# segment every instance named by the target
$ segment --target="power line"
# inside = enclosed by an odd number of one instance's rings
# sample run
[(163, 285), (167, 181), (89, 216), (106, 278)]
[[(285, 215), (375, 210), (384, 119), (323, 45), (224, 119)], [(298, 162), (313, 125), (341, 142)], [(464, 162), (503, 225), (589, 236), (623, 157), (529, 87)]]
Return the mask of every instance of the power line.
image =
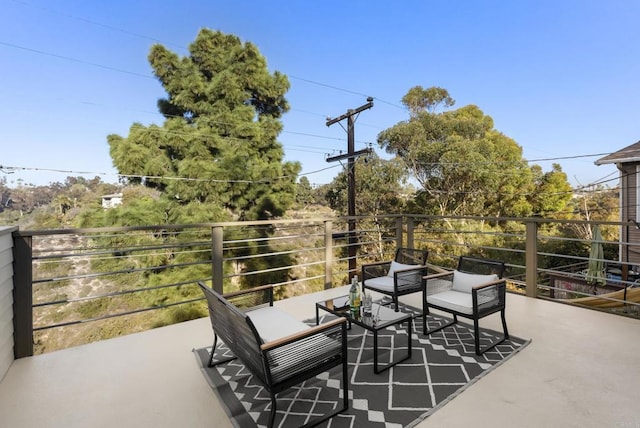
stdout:
[[(31, 7), (40, 9), (49, 13), (53, 13), (100, 27), (132, 36), (183, 49), (188, 50), (186, 47), (157, 39), (157, 38), (134, 32), (88, 19), (50, 9), (29, 4), (29, 3), (14, 0), (14, 2)], [(149, 74), (144, 74), (106, 65), (44, 51), (6, 42), (0, 41), (0, 44), (9, 47), (48, 56), (101, 68), (112, 71), (123, 73), (155, 80), (155, 77)], [(359, 96), (368, 96), (365, 93), (343, 88), (294, 75), (288, 75), (292, 79)], [(572, 159), (581, 157), (598, 156), (603, 154), (598, 154), (594, 155), (584, 155), (565, 157), (525, 160), (525, 162), (533, 162)], [(283, 131), (283, 133), (287, 133), (309, 137), (331, 139), (339, 141), (344, 141), (343, 139), (305, 133), (290, 131)], [(404, 109), (404, 107), (396, 103), (392, 103), (375, 97), (376, 101), (398, 108)], [(242, 142), (248, 141), (239, 138), (229, 137), (219, 137)], [(194, 135), (175, 131), (165, 131), (176, 135)], [(301, 151), (306, 150), (292, 148), (288, 150)], [(318, 152), (308, 151), (312, 153), (320, 153)], [(315, 112), (319, 116), (323, 115)], [(359, 143), (367, 143), (363, 141)]]
[[(304, 78), (293, 75), (288, 75), (290, 78), (312, 84), (316, 85), (355, 95), (361, 96), (367, 98), (371, 95), (355, 91), (342, 88), (332, 85), (327, 84)], [(371, 97), (376, 101), (395, 107), (405, 110), (405, 108), (392, 102), (386, 101), (377, 97)]]
[[(142, 174), (125, 174), (88, 171), (66, 170), (49, 168), (0, 165), (0, 172), (11, 173), (15, 171), (41, 171), (82, 175), (113, 176), (124, 178), (151, 179), (202, 182), (233, 183), (243, 183), (247, 184), (256, 183), (266, 183), (281, 179), (294, 178), (298, 176), (306, 176), (322, 172), (331, 169), (339, 167), (340, 165), (331, 166), (305, 173), (301, 173), (296, 176), (281, 176), (268, 179), (258, 180), (236, 180), (205, 178), (170, 176), (153, 176)], [(520, 192), (516, 194), (527, 196), (534, 195), (543, 195), (550, 196), (579, 193), (584, 194), (612, 191), (611, 188), (587, 190), (587, 188), (603, 184), (618, 179), (617, 177), (612, 179), (598, 182), (582, 186), (581, 187), (562, 192), (549, 192), (545, 193), (535, 192)], [(459, 191), (430, 189), (421, 189), (432, 194), (451, 195), (483, 195), (512, 196), (516, 193), (498, 193), (481, 190), (469, 191)]]
[[(18, 45), (11, 43), (0, 41), (0, 45), (22, 50), (43, 55), (78, 63), (100, 68), (121, 73), (127, 74), (148, 79), (157, 80), (155, 76), (140, 73), (106, 65), (67, 56)], [(329, 137), (310, 134), (298, 133), (290, 131), (282, 131), (294, 134), (337, 140), (342, 141), (343, 139), (333, 137)], [(333, 87), (348, 93), (353, 93), (353, 91)], [(329, 87), (333, 86), (317, 82), (312, 83)], [(166, 117), (173, 117), (182, 118), (182, 116), (176, 115), (166, 115)], [(141, 110), (140, 111), (152, 114), (157, 114), (157, 112), (152, 112)], [(382, 129), (374, 125), (366, 125), (375, 128)], [(101, 105), (98, 103), (92, 102), (93, 105)], [(315, 114), (326, 117), (327, 116), (316, 113)], [(309, 82), (313, 82), (305, 79), (301, 79)], [(367, 143), (362, 141), (359, 143)]]
[[(186, 47), (134, 32), (88, 19), (46, 8), (31, 5), (27, 3), (14, 0), (14, 2), (31, 7), (37, 8), (50, 13), (56, 14), (122, 33), (136, 37), (188, 50)], [(148, 75), (119, 68), (87, 61), (80, 59), (48, 52), (18, 45), (6, 42), (0, 41), (0, 44), (10, 47), (57, 58), (93, 66), (109, 70), (146, 78), (156, 80), (155, 76)], [(287, 75), (293, 79), (339, 91), (360, 96), (367, 97), (368, 95), (363, 93), (293, 75)], [(575, 159), (581, 157), (594, 156), (598, 155), (586, 155), (582, 156), (576, 156), (534, 159), (526, 162), (537, 162), (570, 159)], [(344, 139), (290, 131), (283, 131), (283, 132), (317, 138), (321, 138), (332, 139), (340, 141)], [(376, 97), (372, 97), (377, 101), (400, 109), (407, 110), (402, 106)], [(306, 113), (322, 116), (322, 114), (299, 110)], [(169, 117), (181, 117), (176, 115), (166, 115)], [(361, 124), (369, 126), (380, 129), (374, 125)], [(364, 140), (358, 143), (367, 144)], [(598, 154), (605, 155), (609, 153)]]
[[(417, 162), (416, 165), (427, 166), (445, 166), (449, 167), (464, 166), (493, 165), (512, 165), (514, 161), (496, 161), (486, 160), (488, 161), (470, 162)], [(551, 158), (531, 159), (521, 159), (521, 161), (526, 163), (548, 161), (575, 159), (591, 157), (599, 157), (611, 154), (610, 151), (606, 153), (586, 154)]]
[[(118, 72), (146, 78), (156, 80), (154, 76), (139, 73), (101, 64), (96, 63), (75, 58), (43, 51), (14, 44), (0, 41), (0, 45), (6, 46), (56, 58), (75, 62)], [(292, 131), (283, 131), (281, 132), (316, 138), (321, 138), (340, 141), (344, 141), (345, 140), (337, 137), (331, 137)], [(182, 116), (176, 115), (164, 115), (168, 117), (182, 118)], [(152, 112), (140, 110), (147, 113), (156, 114), (156, 112)], [(366, 144), (367, 142), (363, 141), (359, 141), (359, 143)], [(101, 105), (97, 103), (91, 103), (94, 105)], [(218, 124), (225, 124), (221, 122)]]
[[(419, 162), (415, 165), (428, 166), (465, 166), (490, 165), (511, 164), (514, 162), (508, 161), (499, 162), (495, 161), (487, 161), (485, 162)], [(568, 156), (533, 159), (522, 159), (522, 161), (527, 163), (548, 161), (565, 160), (609, 155), (612, 152), (603, 152), (605, 153), (585, 154)], [(289, 131), (283, 130), (282, 133), (344, 142), (346, 138), (334, 137), (295, 131)], [(194, 133), (163, 129), (163, 133), (180, 136), (212, 136), (204, 132)], [(234, 126), (230, 123), (216, 120), (206, 119), (206, 124), (213, 124), (225, 126)], [(234, 140), (240, 142), (245, 142), (248, 140), (242, 138), (216, 135), (216, 137), (226, 140)], [(137, 109), (130, 109), (128, 110), (157, 115), (162, 113), (147, 110)], [(111, 107), (104, 104), (93, 102), (82, 102), (82, 103), (111, 108)], [(181, 115), (163, 114), (166, 117), (183, 119)], [(283, 144), (282, 145), (288, 147), (296, 147), (307, 148), (307, 146)], [(338, 149), (315, 147), (324, 151), (335, 151)], [(368, 141), (356, 140), (356, 143), (370, 145)], [(302, 150), (298, 149), (297, 151), (307, 151), (311, 153), (324, 153), (317, 151)], [(314, 113), (303, 111), (306, 113), (327, 117), (318, 113)]]
[[(51, 168), (35, 167), (7, 166), (0, 165), (0, 171), (7, 173), (18, 171), (37, 171), (85, 175), (114, 176), (125, 178), (146, 178), (191, 181), (198, 181), (252, 183), (257, 183), (279, 179), (290, 178), (294, 176), (288, 176), (276, 177), (269, 180), (219, 180), (203, 178), (176, 177), (170, 176), (150, 176), (142, 174), (130, 174), (132, 175), (89, 171), (65, 170)], [(545, 193), (544, 195), (552, 195), (582, 193), (586, 193), (602, 191), (607, 191), (607, 189), (597, 190), (586, 190), (590, 188), (619, 180), (619, 176), (613, 178), (607, 179), (612, 173), (594, 182), (576, 187), (564, 192)], [(454, 194), (481, 195), (489, 192), (481, 191), (482, 190), (470, 191), (432, 190), (422, 189), (437, 194)], [(339, 167), (339, 165), (338, 165), (298, 174), (298, 176), (310, 175), (325, 171), (330, 169)], [(518, 176), (518, 171), (502, 171), (502, 175)], [(456, 166), (467, 165), (472, 165), (477, 166), (477, 163), (457, 163)], [(498, 196), (512, 196), (512, 193), (503, 193)], [(579, 155), (575, 157), (599, 156), (597, 155)], [(520, 193), (524, 195), (530, 195), (533, 193)], [(500, 164), (500, 162), (494, 162), (494, 164)], [(299, 149), (289, 149), (292, 150), (301, 150)]]
[(544, 158), (528, 160), (527, 162), (536, 162), (549, 161), (560, 160), (575, 159), (588, 157), (605, 156), (611, 154), (611, 151), (606, 153), (589, 154), (585, 155), (577, 155), (561, 157), (551, 158)]
[(71, 57), (48, 52), (1, 41), (0, 40), (0, 45), (1, 45), (30, 52), (53, 57), (60, 59), (66, 60), (96, 67), (108, 70), (150, 79), (155, 79), (155, 77), (150, 75), (126, 70), (114, 67), (96, 63)]
[(53, 14), (83, 22), (92, 25), (104, 28), (113, 31), (118, 32), (157, 43), (161, 43), (182, 49), (186, 49), (186, 47), (175, 44), (162, 41), (160, 39), (117, 27), (102, 23), (85, 18), (48, 8), (28, 3), (24, 1), (12, 0), (16, 3)]
[[(282, 130), (281, 133), (308, 137), (343, 142), (347, 140), (343, 137), (334, 137), (323, 135), (297, 131)], [(171, 118), (184, 119), (183, 116), (175, 114), (165, 114), (158, 111), (152, 111), (143, 109), (119, 108), (118, 106), (118, 110), (124, 110), (162, 116), (166, 118)], [(92, 101), (86, 101), (72, 100), (61, 98), (55, 98), (59, 100), (112, 109), (116, 107)], [(195, 133), (164, 129), (162, 131), (169, 134), (186, 136), (191, 135), (212, 136), (204, 132)], [(225, 126), (235, 126), (231, 123), (214, 120), (207, 118), (206, 121), (209, 124), (213, 124)], [(324, 153), (327, 151), (335, 151), (339, 149), (333, 148), (313, 146), (315, 148), (323, 151), (308, 151), (311, 153)], [(234, 140), (245, 142), (248, 140), (237, 137), (223, 136), (216, 135), (217, 138), (228, 140)], [(289, 147), (300, 147), (307, 148), (305, 146), (280, 143), (284, 146)], [(358, 144), (368, 145), (370, 141), (356, 140)], [(316, 115), (326, 118), (326, 116), (317, 113)], [(153, 125), (141, 125), (147, 127)], [(306, 150), (297, 150), (301, 152)], [(376, 128), (383, 129), (378, 127)]]
[(269, 183), (275, 180), (278, 180), (310, 175), (334, 168), (339, 167), (339, 165), (332, 166), (296, 175), (287, 175), (275, 177), (269, 179), (255, 180), (236, 180), (190, 177), (168, 176), (155, 176), (143, 174), (125, 174), (101, 172), (89, 171), (84, 171), (66, 170), (50, 168), (28, 167), (16, 166), (0, 165), (0, 171), (9, 174), (16, 171), (37, 171), (82, 175), (113, 176), (121, 178), (154, 179), (182, 181), (206, 182), (227, 183), (243, 183), (247, 184), (262, 183)]
[[(181, 49), (185, 51), (189, 51), (188, 47), (183, 45), (165, 41), (160, 39), (103, 23), (52, 9), (34, 5), (21, 1), (14, 0), (15, 3), (41, 10), (51, 14), (55, 14), (96, 26), (142, 39)], [(34, 52), (82, 63), (125, 73), (137, 75), (144, 77), (153, 78), (153, 77), (112, 67), (64, 56), (24, 47), (7, 43), (2, 43), (6, 45)], [(293, 75), (288, 75), (290, 78), (308, 83), (359, 96), (367, 97), (370, 95), (359, 92), (320, 82)], [(395, 103), (376, 97), (373, 98), (377, 101), (399, 109), (406, 110), (406, 108)], [(365, 125), (369, 127), (375, 125)]]

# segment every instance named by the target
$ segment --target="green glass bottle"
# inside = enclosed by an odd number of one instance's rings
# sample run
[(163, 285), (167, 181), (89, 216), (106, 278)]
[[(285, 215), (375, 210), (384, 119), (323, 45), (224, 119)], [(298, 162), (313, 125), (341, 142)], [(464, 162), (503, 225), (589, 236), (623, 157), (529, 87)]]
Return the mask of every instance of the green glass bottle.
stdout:
[(349, 293), (349, 304), (352, 317), (353, 316), (357, 316), (360, 312), (361, 300), (358, 280), (358, 276), (354, 275), (352, 279), (351, 285)]

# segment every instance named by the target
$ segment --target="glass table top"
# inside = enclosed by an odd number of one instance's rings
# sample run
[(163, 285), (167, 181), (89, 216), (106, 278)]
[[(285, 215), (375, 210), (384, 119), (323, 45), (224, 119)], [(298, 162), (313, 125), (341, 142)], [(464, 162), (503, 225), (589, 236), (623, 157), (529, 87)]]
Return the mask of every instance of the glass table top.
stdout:
[(348, 294), (321, 301), (316, 303), (317, 307), (339, 316), (343, 316), (355, 323), (369, 329), (377, 329), (384, 328), (390, 325), (396, 324), (411, 317), (411, 315), (401, 311), (397, 312), (387, 306), (374, 302), (372, 305), (372, 316), (362, 316), (362, 308), (355, 314), (350, 311)]

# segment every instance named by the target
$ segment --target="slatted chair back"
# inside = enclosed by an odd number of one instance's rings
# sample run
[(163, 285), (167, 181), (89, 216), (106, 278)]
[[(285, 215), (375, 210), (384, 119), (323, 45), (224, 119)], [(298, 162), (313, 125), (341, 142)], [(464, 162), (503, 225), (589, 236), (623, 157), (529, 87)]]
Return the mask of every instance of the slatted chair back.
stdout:
[(200, 287), (203, 291), (207, 299), (209, 311), (212, 327), (217, 336), (225, 343), (232, 352), (244, 362), (247, 366), (263, 383), (267, 383), (267, 376), (263, 364), (260, 346), (263, 343), (254, 327), (249, 321), (246, 315), (229, 302), (221, 295), (212, 289), (204, 285), (199, 283)]
[(469, 256), (462, 256), (459, 258), (457, 270), (461, 272), (475, 274), (481, 274), (485, 275), (492, 274), (496, 274), (501, 279), (505, 272), (506, 267), (504, 262), (499, 260), (485, 259), (477, 258)]

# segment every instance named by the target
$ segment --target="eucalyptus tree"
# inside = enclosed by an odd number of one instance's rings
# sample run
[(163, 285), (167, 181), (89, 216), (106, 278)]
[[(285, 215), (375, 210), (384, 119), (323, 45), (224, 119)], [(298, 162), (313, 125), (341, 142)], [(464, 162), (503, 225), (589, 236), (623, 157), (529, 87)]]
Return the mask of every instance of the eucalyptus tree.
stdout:
[[(354, 161), (356, 181), (356, 197), (355, 202), (357, 215), (377, 216), (403, 212), (403, 185), (406, 181), (407, 171), (404, 162), (397, 158), (385, 160), (373, 154), (366, 158), (360, 158)], [(347, 215), (348, 183), (347, 170), (343, 169), (326, 188), (326, 198), (331, 208), (337, 211), (339, 215)]]
[[(444, 88), (424, 88), (418, 86), (410, 89), (402, 101), (410, 114), (409, 119), (398, 123), (378, 134), (378, 142), (386, 151), (403, 159), (420, 186), (413, 205), (415, 210), (425, 213), (443, 215), (509, 216), (517, 217), (530, 215), (537, 211), (542, 200), (533, 197), (553, 184), (564, 189), (561, 180), (566, 184), (566, 177), (559, 174), (553, 175), (554, 181), (536, 180), (537, 169), (532, 169), (522, 155), (522, 149), (515, 141), (494, 128), (493, 119), (474, 105), (468, 105), (454, 110), (438, 111), (439, 107), (452, 107), (455, 102)], [(554, 200), (554, 206), (565, 204), (572, 196), (566, 192)]]
[(113, 164), (128, 182), (158, 189), (165, 198), (178, 208), (173, 211), (177, 217), (169, 220), (180, 221), (180, 206), (200, 206), (204, 212), (213, 207), (223, 207), (230, 217), (245, 219), (266, 219), (282, 214), (294, 201), (296, 179), (301, 167), (297, 162), (283, 162), (284, 151), (277, 138), (282, 129), (281, 116), (290, 109), (285, 94), (290, 86), (287, 77), (278, 71), (270, 73), (265, 59), (253, 44), (241, 41), (238, 37), (203, 28), (189, 47), (189, 54), (182, 57), (159, 44), (152, 46), (148, 59), (155, 74), (166, 92), (166, 97), (158, 100), (158, 107), (165, 119), (162, 125), (132, 124), (127, 137), (108, 135), (108, 141)]
[(531, 167), (534, 177), (534, 182), (536, 191), (530, 198), (536, 216), (558, 218), (558, 219), (567, 218), (573, 214), (571, 208), (571, 199), (573, 194), (573, 190), (567, 179), (566, 175), (559, 164), (553, 163), (551, 171), (543, 172), (541, 167), (534, 165)]
[[(522, 149), (514, 140), (495, 128), (493, 119), (474, 104), (453, 109), (455, 102), (446, 89), (436, 87), (427, 89), (417, 86), (409, 90), (402, 100), (409, 113), (409, 117), (378, 134), (378, 143), (389, 153), (403, 159), (419, 186), (414, 199), (408, 202), (409, 212), (445, 216), (440, 224), (449, 231), (442, 233), (442, 249), (431, 245), (435, 253), (458, 254), (468, 248), (485, 248), (487, 253), (478, 255), (492, 256), (489, 249), (503, 247), (518, 248), (523, 244), (509, 237), (516, 236), (522, 227), (518, 222), (501, 221), (496, 223), (469, 219), (451, 220), (449, 216), (526, 217), (536, 214), (546, 215), (564, 209), (571, 198), (570, 188), (560, 167), (555, 165), (553, 171), (545, 174), (538, 165), (530, 166), (523, 156)], [(495, 232), (491, 234), (469, 234), (464, 231), (476, 229)]]

